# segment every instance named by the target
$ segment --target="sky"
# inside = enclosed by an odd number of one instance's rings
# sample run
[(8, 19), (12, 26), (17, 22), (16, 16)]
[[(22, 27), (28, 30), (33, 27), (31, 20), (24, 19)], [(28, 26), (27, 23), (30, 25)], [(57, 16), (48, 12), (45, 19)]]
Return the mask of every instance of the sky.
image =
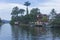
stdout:
[(18, 6), (20, 8), (24, 9), (27, 8), (23, 5), (24, 3), (24, 2), (28, 1), (32, 4), (29, 6), (29, 10), (31, 10), (33, 8), (39, 8), (41, 13), (46, 14), (50, 14), (51, 10), (54, 8), (58, 14), (59, 12), (60, 14), (60, 0), (0, 0), (0, 18), (2, 19), (11, 20), (11, 12), (13, 7)]

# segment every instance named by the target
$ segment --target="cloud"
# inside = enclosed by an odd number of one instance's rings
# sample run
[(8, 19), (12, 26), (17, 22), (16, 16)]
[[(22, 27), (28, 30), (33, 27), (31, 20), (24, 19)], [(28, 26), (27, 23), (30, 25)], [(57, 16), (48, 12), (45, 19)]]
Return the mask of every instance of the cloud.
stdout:
[[(41, 12), (41, 13), (45, 14), (49, 14), (53, 8), (57, 10), (56, 11), (58, 14), (60, 11), (60, 0), (48, 0), (50, 1), (40, 2), (42, 3), (39, 2), (37, 0), (36, 4), (38, 2), (38, 4), (38, 5), (33, 6), (29, 6), (29, 10), (31, 10), (33, 8), (39, 8)], [(13, 7), (18, 6), (20, 8), (26, 9), (27, 8), (23, 5), (18, 3), (0, 3), (0, 16), (3, 20), (4, 19), (10, 20), (11, 18), (11, 12)], [(32, 4), (30, 5), (32, 5), (35, 3)], [(35, 0), (33, 0), (33, 1), (34, 1)]]
[(20, 8), (26, 9), (25, 8), (25, 6), (20, 4), (12, 3), (0, 3), (0, 16), (3, 20), (4, 19), (10, 20), (11, 18), (11, 12), (13, 7), (18, 6)]
[(52, 9), (54, 8), (58, 14), (60, 11), (60, 0), (50, 0), (50, 1), (43, 3), (39, 3), (37, 7), (40, 8), (41, 12), (47, 14), (49, 14)]

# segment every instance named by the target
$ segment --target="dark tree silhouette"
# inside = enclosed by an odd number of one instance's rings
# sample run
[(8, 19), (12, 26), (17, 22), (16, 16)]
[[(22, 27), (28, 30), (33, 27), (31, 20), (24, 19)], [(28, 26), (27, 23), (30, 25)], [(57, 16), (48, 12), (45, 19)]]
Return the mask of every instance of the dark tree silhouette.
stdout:
[(56, 13), (55, 9), (52, 9), (51, 13), (52, 15), (56, 15)]
[(23, 15), (25, 11), (24, 9), (20, 9), (19, 12), (22, 16), (23, 16)]
[(24, 5), (27, 7), (26, 10), (27, 16), (28, 14), (28, 6), (30, 6), (31, 2), (30, 4), (28, 0), (27, 3), (26, 1)]
[(14, 7), (11, 13), (12, 16), (16, 15), (17, 16), (18, 16), (18, 12), (19, 8), (17, 6), (15, 7)]

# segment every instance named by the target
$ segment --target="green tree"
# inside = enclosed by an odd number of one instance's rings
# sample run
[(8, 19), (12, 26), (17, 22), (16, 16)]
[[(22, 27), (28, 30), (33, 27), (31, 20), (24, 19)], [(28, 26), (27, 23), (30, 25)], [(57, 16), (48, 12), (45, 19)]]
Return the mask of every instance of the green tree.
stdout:
[(51, 11), (52, 17), (52, 21), (49, 21), (52, 23), (49, 23), (53, 26), (51, 27), (60, 27), (60, 12), (58, 15), (55, 10), (56, 9), (52, 9), (52, 13)]
[(30, 6), (31, 2), (30, 4), (29, 1), (25, 2), (24, 6), (25, 4), (26, 7), (26, 13), (28, 16), (28, 6)]
[(22, 16), (23, 16), (23, 15), (25, 11), (24, 9), (20, 9), (19, 12)]
[(58, 14), (54, 17), (56, 18), (52, 21), (51, 25), (55, 27), (60, 27), (60, 14)]
[(0, 24), (2, 21), (0, 17), (0, 19)]
[(56, 15), (56, 13), (55, 9), (52, 9), (52, 11), (50, 13), (53, 20)]
[(31, 21), (36, 21), (37, 19), (37, 15), (41, 14), (40, 11), (40, 9), (36, 8), (32, 8), (34, 9), (31, 9), (30, 13), (30, 17)]
[(0, 17), (0, 26), (1, 26), (3, 22), (2, 21)]
[(55, 9), (52, 9), (51, 14), (53, 15), (57, 14), (56, 13)]
[(13, 8), (11, 13), (12, 17), (11, 18), (11, 22), (9, 23), (14, 24), (15, 21), (19, 21), (18, 20), (19, 8), (17, 6)]
[(49, 22), (50, 24), (53, 23), (53, 19), (54, 20), (57, 13), (56, 13), (55, 9), (52, 9), (49, 16), (50, 21)]
[(43, 22), (48, 22), (48, 16), (46, 15), (47, 16), (43, 16), (42, 19)]
[(13, 8), (11, 14), (12, 16), (16, 16), (17, 17), (19, 13), (18, 10), (19, 12), (19, 8), (17, 6)]

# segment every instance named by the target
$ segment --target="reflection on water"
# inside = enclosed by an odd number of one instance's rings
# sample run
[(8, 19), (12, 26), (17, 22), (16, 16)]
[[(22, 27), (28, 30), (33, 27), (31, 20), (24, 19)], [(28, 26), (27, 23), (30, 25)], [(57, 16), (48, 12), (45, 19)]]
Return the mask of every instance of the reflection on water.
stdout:
[(18, 40), (18, 35), (19, 37), (18, 30), (19, 30), (17, 26), (13, 26), (12, 28), (11, 26), (12, 31), (12, 35), (13, 39), (14, 40), (15, 37), (15, 40)]
[(52, 31), (51, 29), (53, 36), (53, 40), (56, 40), (54, 39), (59, 40), (60, 40), (60, 28), (52, 28)]
[(9, 24), (5, 24), (1, 26), (0, 27), (0, 40), (60, 40), (60, 28), (50, 28), (38, 27), (33, 27), (26, 29), (28, 28), (24, 28), (16, 25), (12, 26)]
[(0, 40), (12, 40), (11, 31), (11, 26), (9, 24), (5, 24), (1, 26), (0, 29)]

